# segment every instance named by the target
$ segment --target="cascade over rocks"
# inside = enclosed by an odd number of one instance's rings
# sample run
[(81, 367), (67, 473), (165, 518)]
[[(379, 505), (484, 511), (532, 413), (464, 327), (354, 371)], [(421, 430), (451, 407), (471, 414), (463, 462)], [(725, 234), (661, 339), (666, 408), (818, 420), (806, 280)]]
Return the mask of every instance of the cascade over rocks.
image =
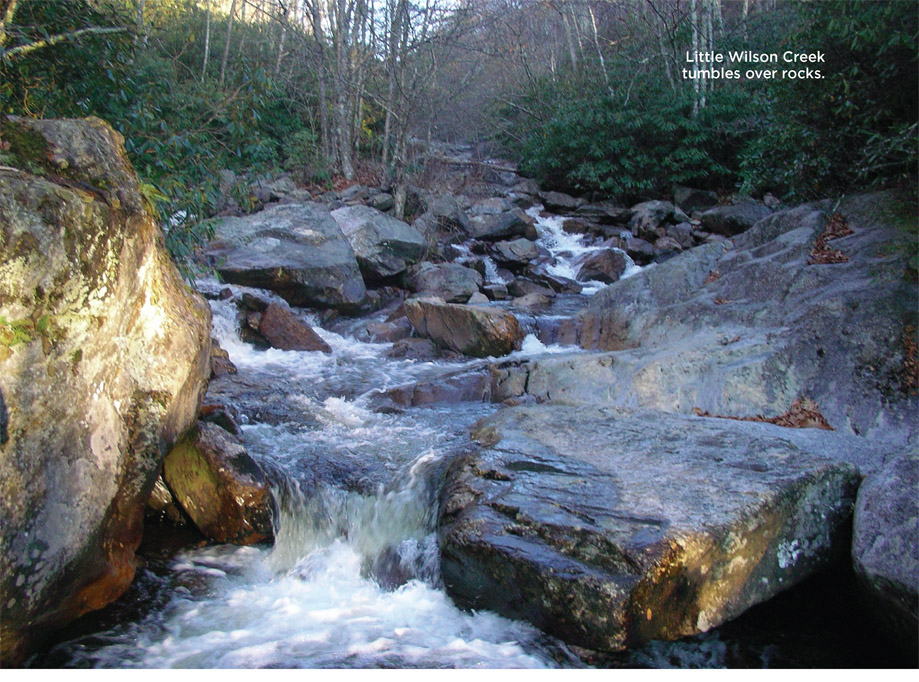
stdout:
[(0, 454), (0, 658), (4, 666), (19, 665), (30, 650), (57, 627), (117, 599), (132, 582), (145, 507), (169, 447), (193, 424), (209, 372), (210, 312), (207, 304), (184, 285), (165, 251), (158, 226), (142, 200), (137, 178), (126, 157), (121, 136), (100, 119), (66, 120), (30, 120), (1, 118), (2, 136), (19, 169), (0, 168)]
[(704, 419), (653, 411), (565, 404), (547, 404), (542, 406), (509, 408), (479, 422), (472, 433), (483, 449), (451, 464), (442, 495), (440, 537), (444, 582), (449, 593), (462, 605), (524, 619), (570, 643), (598, 650), (618, 650), (654, 639), (673, 639), (709, 630), (827, 566), (849, 548), (847, 528), (859, 478), (855, 466), (832, 458), (863, 449), (862, 439), (825, 432), (786, 429), (766, 424)]
[(218, 272), (227, 282), (266, 289), (276, 292), (292, 305), (337, 309), (343, 312), (354, 312), (366, 298), (366, 289), (351, 245), (327, 209), (316, 202), (276, 206), (242, 218), (229, 217), (218, 221), (215, 227), (215, 237), (206, 251)]
[(517, 319), (510, 313), (501, 309), (447, 303), (438, 298), (421, 298), (404, 301), (405, 314), (419, 335), (429, 339), (440, 346), (474, 357), (502, 356), (521, 348), (524, 333)]
[(404, 272), (409, 264), (420, 259), (426, 251), (426, 241), (422, 234), (404, 222), (368, 206), (357, 205), (337, 209), (331, 214), (351, 244), (364, 278), (368, 281), (384, 279)]

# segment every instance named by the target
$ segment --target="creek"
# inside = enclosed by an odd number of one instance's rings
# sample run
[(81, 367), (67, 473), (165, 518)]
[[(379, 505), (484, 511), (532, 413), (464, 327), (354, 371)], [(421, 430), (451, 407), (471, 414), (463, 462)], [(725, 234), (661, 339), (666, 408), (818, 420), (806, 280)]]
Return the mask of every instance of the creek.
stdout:
[[(479, 360), (426, 362), (386, 358), (387, 344), (362, 342), (359, 332), (369, 317), (327, 330), (305, 315), (332, 349), (332, 353), (258, 350), (238, 339), (235, 304), (212, 299), (213, 333), (239, 370), (234, 383), (261, 393), (251, 403), (275, 398), (284, 404), (281, 417), (241, 420), (241, 439), (272, 480), (279, 510), (273, 547), (216, 545), (188, 548), (161, 558), (148, 558), (130, 591), (119, 602), (67, 629), (59, 641), (30, 662), (36, 667), (165, 668), (534, 668), (597, 665), (652, 667), (703, 667), (829, 664), (826, 651), (842, 651), (848, 644), (834, 639), (797, 646), (818, 652), (802, 661), (794, 643), (790, 655), (768, 614), (762, 626), (741, 624), (740, 635), (719, 630), (675, 643), (655, 643), (628, 655), (587, 658), (530, 625), (486, 612), (467, 612), (455, 606), (442, 587), (436, 531), (439, 479), (448, 460), (466, 444), (468, 425), (498, 408), (491, 404), (465, 403), (376, 412), (371, 401), (379, 391), (409, 382), (427, 380), (483, 363)], [(553, 254), (552, 273), (570, 278), (576, 269), (572, 261), (595, 247), (563, 232), (559, 218), (542, 218), (536, 208), (541, 245)], [(588, 282), (583, 294), (561, 297), (551, 315), (581, 307), (600, 284)], [(544, 345), (531, 333), (515, 356), (522, 358), (572, 349)], [(209, 279), (198, 284), (203, 293), (214, 294), (225, 285)], [(777, 619), (786, 623), (789, 609), (803, 609), (794, 598)], [(270, 293), (258, 291), (260, 297), (277, 301)], [(800, 626), (813, 633), (813, 621)], [(232, 286), (235, 295), (248, 290)]]

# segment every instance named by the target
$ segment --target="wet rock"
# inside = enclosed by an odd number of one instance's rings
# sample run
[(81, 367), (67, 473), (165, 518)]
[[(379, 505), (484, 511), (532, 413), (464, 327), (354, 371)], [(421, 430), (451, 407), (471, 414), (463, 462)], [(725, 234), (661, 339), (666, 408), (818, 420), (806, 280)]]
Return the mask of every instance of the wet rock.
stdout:
[(913, 660), (917, 660), (917, 633), (919, 629), (919, 517), (919, 456), (914, 454), (893, 458), (878, 471), (868, 476), (859, 490), (855, 510), (852, 552), (855, 569), (873, 616), (886, 632)]
[(627, 225), (635, 213), (632, 209), (621, 207), (609, 202), (594, 203), (582, 205), (576, 211), (576, 215), (604, 224), (621, 225)]
[(188, 522), (188, 518), (174, 497), (161, 476), (156, 479), (153, 490), (148, 500), (145, 516), (147, 522), (160, 523), (167, 522), (174, 526), (185, 526)]
[(394, 342), (411, 336), (412, 328), (410, 323), (404, 316), (399, 319), (391, 322), (372, 322), (367, 324), (367, 330), (372, 341), (377, 342)]
[[(210, 311), (205, 301), (187, 288), (166, 253), (155, 217), (145, 210), (137, 179), (125, 154), (122, 137), (102, 120), (29, 120), (0, 117), (0, 134), (9, 145), (5, 165), (24, 165), (29, 172), (0, 169), (0, 340), (0, 479), (2, 483), (0, 549), (0, 665), (14, 666), (56, 628), (119, 597), (132, 581), (145, 506), (167, 449), (191, 425), (209, 373)], [(14, 330), (19, 342), (8, 344)]]
[(491, 300), (503, 300), (507, 298), (508, 294), (506, 285), (497, 283), (490, 283), (484, 285), (482, 288), (482, 292)]
[(683, 211), (670, 202), (657, 200), (640, 203), (632, 207), (633, 213), (628, 226), (632, 233), (639, 238), (652, 242), (658, 238), (656, 230), (667, 223), (688, 222), (689, 218)]
[(437, 299), (409, 299), (404, 304), (406, 315), (419, 335), (432, 340), (438, 345), (466, 355), (477, 357), (502, 356), (521, 348), (524, 333), (517, 319), (509, 312), (497, 309), (447, 303)]
[(588, 281), (592, 280), (607, 283), (617, 282), (627, 268), (627, 262), (624, 254), (619, 250), (608, 249), (594, 253), (581, 265), (578, 274), (578, 281)]
[(404, 338), (394, 342), (392, 348), (385, 353), (386, 357), (398, 359), (404, 359), (428, 361), (440, 358), (442, 354), (439, 348), (429, 338)]
[(506, 409), (476, 425), (472, 436), (483, 445), (480, 452), (455, 461), (447, 474), (440, 515), (440, 538), (444, 583), (450, 595), (462, 605), (527, 620), (567, 642), (599, 650), (618, 650), (655, 639), (674, 639), (710, 629), (831, 564), (848, 545), (847, 527), (858, 482), (856, 467), (828, 459), (795, 440), (798, 432), (764, 424), (726, 423), (655, 412), (556, 404)]
[(524, 265), (535, 259), (539, 256), (539, 249), (535, 243), (525, 238), (521, 238), (511, 241), (500, 241), (495, 243), (491, 250), (492, 256), (496, 262), (510, 268)]
[(550, 273), (544, 265), (530, 266), (524, 272), (526, 279), (546, 287), (557, 293), (580, 293), (583, 287), (576, 281)]
[(381, 280), (404, 272), (410, 264), (421, 258), (427, 249), (425, 238), (421, 233), (404, 222), (368, 206), (358, 205), (341, 208), (332, 212), (333, 217), (351, 244), (365, 281)]
[(749, 229), (756, 223), (772, 214), (772, 210), (764, 205), (755, 203), (743, 203), (738, 205), (723, 206), (711, 209), (701, 214), (700, 218), (703, 229), (709, 232), (727, 236), (737, 235)]
[(271, 303), (261, 315), (258, 327), (259, 332), (273, 348), (284, 350), (309, 351), (320, 351), (331, 354), (331, 347), (308, 325), (293, 315), (290, 310), (277, 303)]
[(483, 213), (471, 216), (466, 233), (470, 238), (493, 241), (517, 237), (537, 238), (532, 218), (519, 209), (514, 208), (496, 214), (488, 213)]
[(238, 371), (234, 363), (230, 360), (228, 352), (220, 347), (218, 342), (212, 338), (211, 340), (210, 363), (210, 378), (216, 377), (231, 373), (234, 374)]
[(634, 237), (625, 240), (624, 249), (628, 255), (632, 258), (634, 262), (644, 266), (653, 260), (655, 254), (653, 245), (644, 239)]
[(403, 407), (416, 406), (425, 406), (441, 404), (454, 404), (466, 402), (488, 402), (490, 395), (490, 377), (487, 371), (477, 371), (473, 372), (461, 372), (440, 377), (433, 381), (412, 383), (390, 389), (375, 397), (373, 402), (378, 406), (390, 404)]
[(576, 198), (564, 193), (552, 191), (540, 191), (538, 195), (546, 210), (556, 213), (573, 213), (587, 202), (580, 198)]
[(181, 506), (202, 533), (212, 540), (237, 544), (253, 544), (273, 540), (272, 521), (275, 505), (269, 486), (261, 469), (235, 437), (215, 424), (199, 422), (197, 428), (173, 448), (164, 461), (164, 480)]
[(507, 293), (513, 297), (519, 298), (532, 293), (540, 294), (549, 298), (554, 298), (556, 294), (554, 290), (548, 287), (526, 278), (516, 278), (507, 285)]
[(553, 299), (543, 294), (534, 292), (512, 299), (511, 304), (516, 308), (527, 310), (541, 310), (549, 306)]
[(243, 218), (226, 218), (217, 223), (213, 240), (206, 251), (219, 273), (227, 282), (274, 291), (292, 305), (337, 309), (346, 312), (355, 312), (366, 298), (366, 291), (352, 247), (327, 209), (315, 203), (280, 205)]
[(404, 282), (407, 288), (415, 292), (438, 296), (448, 302), (465, 302), (474, 293), (478, 292), (483, 282), (482, 276), (474, 270), (455, 263), (434, 264), (427, 262), (423, 262), (409, 268), (404, 277)]

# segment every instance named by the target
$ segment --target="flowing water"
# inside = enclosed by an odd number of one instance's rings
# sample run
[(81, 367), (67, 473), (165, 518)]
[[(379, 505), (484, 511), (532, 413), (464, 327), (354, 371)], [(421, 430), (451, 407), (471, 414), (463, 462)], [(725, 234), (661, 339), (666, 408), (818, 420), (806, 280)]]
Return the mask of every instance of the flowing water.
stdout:
[[(468, 425), (496, 409), (492, 404), (468, 403), (382, 412), (371, 410), (373, 395), (384, 389), (476, 366), (481, 360), (447, 363), (389, 359), (384, 354), (391, 344), (369, 343), (319, 327), (316, 319), (304, 315), (332, 348), (332, 353), (258, 350), (238, 339), (235, 305), (229, 300), (213, 300), (214, 334), (239, 370), (233, 384), (248, 403), (240, 415), (242, 440), (272, 481), (279, 508), (274, 546), (246, 547), (214, 545), (188, 549), (163, 559), (149, 559), (126, 597), (65, 634), (62, 640), (32, 661), (33, 666), (76, 667), (198, 668), (449, 667), (520, 668), (577, 667), (585, 664), (563, 644), (529, 625), (486, 612), (467, 612), (456, 607), (442, 588), (435, 528), (438, 505), (438, 482), (449, 457), (465, 444)], [(716, 632), (681, 643), (649, 647), (626, 658), (603, 660), (604, 665), (718, 667), (726, 664), (729, 649)], [(595, 248), (563, 232), (560, 221), (530, 209), (539, 222), (542, 245), (554, 255), (554, 274), (571, 276), (574, 261)], [(531, 334), (517, 355), (522, 357), (568, 349), (545, 346)], [(215, 294), (224, 285), (205, 280), (198, 285), (206, 294)], [(257, 292), (261, 297), (278, 301), (268, 292)], [(232, 286), (235, 297), (248, 290)], [(350, 327), (359, 331), (367, 319)]]

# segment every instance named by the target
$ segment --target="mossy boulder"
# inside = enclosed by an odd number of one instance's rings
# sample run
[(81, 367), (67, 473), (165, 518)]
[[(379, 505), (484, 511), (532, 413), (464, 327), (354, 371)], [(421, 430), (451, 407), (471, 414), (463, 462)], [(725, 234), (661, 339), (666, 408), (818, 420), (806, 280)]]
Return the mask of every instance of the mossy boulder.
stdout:
[(3, 610), (0, 653), (4, 665), (15, 665), (54, 628), (114, 600), (129, 586), (135, 572), (134, 552), (140, 541), (145, 506), (168, 448), (192, 425), (208, 371), (210, 310), (182, 281), (163, 246), (161, 231), (145, 205), (136, 176), (126, 157), (121, 136), (100, 119), (42, 121), (8, 118), (1, 121), (3, 139), (10, 144), (0, 174), (0, 391), (3, 417), (0, 450), (0, 599)]
[(275, 504), (270, 489), (263, 472), (236, 437), (216, 424), (199, 422), (198, 426), (173, 448), (164, 462), (164, 479), (177, 501), (203, 534), (212, 540), (246, 545), (273, 540), (272, 517)]

